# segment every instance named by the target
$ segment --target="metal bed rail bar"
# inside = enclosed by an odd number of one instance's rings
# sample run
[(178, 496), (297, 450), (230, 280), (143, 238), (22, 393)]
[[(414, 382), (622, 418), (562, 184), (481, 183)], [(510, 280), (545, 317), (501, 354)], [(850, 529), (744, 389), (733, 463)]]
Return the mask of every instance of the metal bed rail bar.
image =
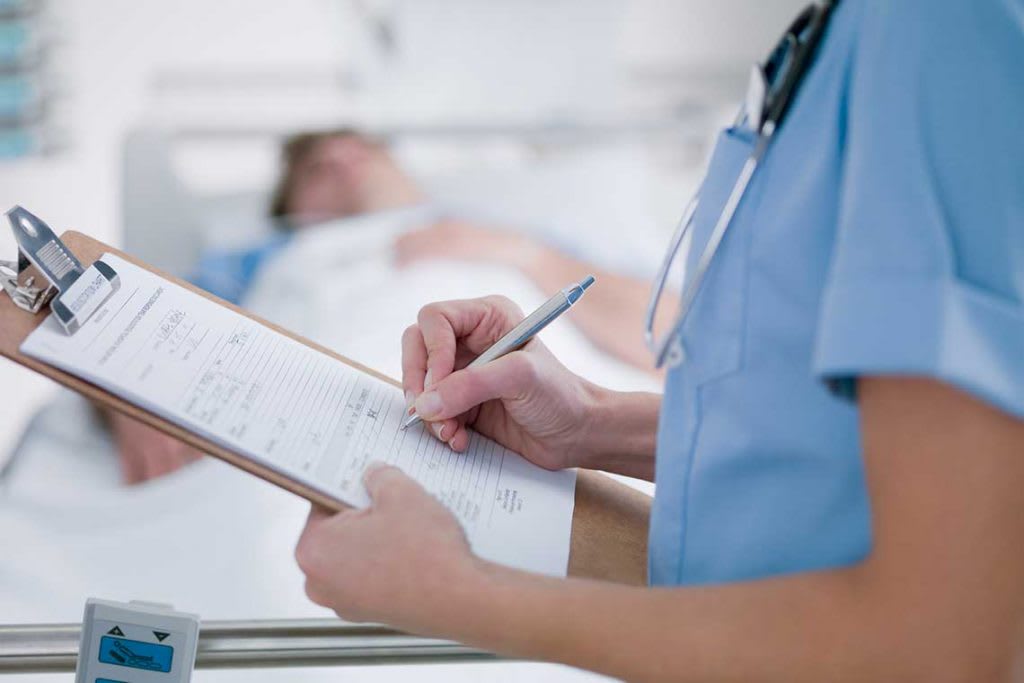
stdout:
[[(381, 626), (352, 624), (330, 619), (302, 620), (202, 621), (195, 668), (214, 669), (296, 667), (384, 664), (445, 663), (497, 660), (497, 656), (450, 641), (417, 637)], [(0, 674), (20, 673), (73, 672), (76, 666), (81, 624), (35, 624), (29, 625), (0, 625)]]
[(629, 139), (645, 139), (671, 135), (674, 140), (705, 139), (704, 128), (694, 123), (708, 114), (707, 107), (694, 103), (681, 104), (667, 115), (649, 116), (638, 115), (606, 119), (556, 118), (550, 120), (479, 122), (382, 124), (358, 119), (314, 119), (280, 122), (228, 123), (181, 123), (169, 129), (168, 134), (174, 141), (184, 143), (247, 142), (283, 139), (299, 130), (328, 130), (340, 128), (353, 128), (385, 140), (410, 139), (463, 142), (481, 141), (491, 139), (512, 139), (533, 143), (582, 143)]

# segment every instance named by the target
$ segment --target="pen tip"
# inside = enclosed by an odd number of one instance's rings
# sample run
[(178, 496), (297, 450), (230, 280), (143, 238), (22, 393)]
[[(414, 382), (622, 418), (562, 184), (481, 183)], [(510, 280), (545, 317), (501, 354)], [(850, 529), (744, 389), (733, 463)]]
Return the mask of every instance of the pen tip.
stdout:
[(590, 286), (596, 281), (595, 277), (589, 274), (584, 280), (580, 282), (580, 289), (586, 290)]

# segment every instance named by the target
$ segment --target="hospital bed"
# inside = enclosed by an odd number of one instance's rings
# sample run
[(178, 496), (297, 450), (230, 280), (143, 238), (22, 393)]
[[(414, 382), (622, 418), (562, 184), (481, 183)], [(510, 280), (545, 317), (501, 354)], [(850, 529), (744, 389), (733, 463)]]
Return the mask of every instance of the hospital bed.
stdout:
[[(306, 599), (290, 552), (308, 508), (303, 501), (210, 459), (137, 487), (120, 487), (113, 447), (90, 407), (73, 395), (61, 395), (35, 417), (17, 448), (0, 496), (0, 527), (19, 553), (0, 562), (0, 613), (5, 623), (44, 621), (59, 625), (0, 630), (0, 671), (68, 671), (75, 621), (85, 596), (157, 599), (214, 619), (201, 666), (256, 667), (425, 661), (463, 662), (457, 666), (431, 667), (415, 677), (430, 680), (537, 680), (594, 680), (591, 675), (550, 666), (522, 663), (480, 672), (482, 654), (454, 644), (416, 639), (389, 631), (341, 624)], [(601, 265), (646, 275), (654, 267), (665, 236), (649, 216), (643, 163), (629, 144), (588, 145), (545, 131), (530, 131), (512, 148), (503, 143), (489, 146), (487, 154), (506, 160), (487, 173), (466, 173), (459, 159), (438, 151), (438, 139), (447, 135), (437, 132), (386, 133), (410, 165), (443, 158), (444, 173), (418, 176), (431, 195), (469, 215), (525, 230)], [(230, 136), (217, 133), (139, 129), (128, 136), (123, 152), (125, 248), (169, 271), (184, 275), (202, 250), (254, 241), (274, 230), (263, 216), (270, 174), (248, 186), (197, 185), (189, 169), (204, 165)], [(604, 358), (570, 331), (553, 329), (546, 339), (555, 351), (573, 349), (581, 371), (618, 388), (654, 389), (654, 379)], [(452, 279), (449, 268), (431, 272), (429, 265), (414, 277), (456, 288), (466, 284), (529, 298), (531, 292), (512, 274), (471, 271)], [(343, 352), (395, 375), (398, 352), (367, 358), (382, 345), (375, 340), (345, 338)], [(341, 672), (305, 669), (288, 673), (289, 680), (346, 680)], [(412, 315), (391, 304), (394, 320), (374, 325), (383, 339)], [(384, 666), (359, 673), (360, 680), (386, 680), (402, 669)], [(263, 132), (251, 136), (272, 151), (264, 158), (272, 170), (277, 136)], [(509, 130), (483, 130), (469, 136), (478, 141), (509, 136)], [(272, 670), (244, 671), (245, 680), (279, 680)], [(145, 572), (118, 560), (129, 553), (145, 557)], [(287, 322), (278, 303), (259, 313)], [(200, 671), (195, 680), (227, 680), (231, 671), (206, 679)], [(339, 239), (358, 238), (358, 230)]]
[[(656, 265), (678, 208), (695, 182), (706, 139), (694, 132), (702, 119), (687, 110), (679, 118), (616, 122), (435, 126), (371, 126), (349, 121), (332, 127), (354, 127), (388, 143), (396, 157), (431, 197), (463, 214), (504, 225), (554, 243), (600, 265), (648, 275)], [(128, 132), (122, 152), (122, 212), (125, 249), (159, 267), (183, 275), (204, 250), (249, 243), (275, 230), (266, 214), (279, 146), (290, 129), (200, 126), (169, 129), (142, 126)]]

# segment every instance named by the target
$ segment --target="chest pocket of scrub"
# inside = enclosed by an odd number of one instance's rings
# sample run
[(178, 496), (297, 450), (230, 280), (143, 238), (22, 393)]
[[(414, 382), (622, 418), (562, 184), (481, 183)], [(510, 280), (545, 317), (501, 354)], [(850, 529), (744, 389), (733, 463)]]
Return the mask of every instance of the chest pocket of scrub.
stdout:
[[(744, 332), (747, 277), (747, 256), (752, 216), (756, 213), (759, 184), (755, 175), (737, 209), (707, 271), (681, 333), (686, 358), (677, 370), (685, 374), (690, 382), (702, 383), (735, 371), (741, 363)], [(693, 276), (704, 250), (742, 169), (753, 150), (755, 138), (753, 133), (729, 128), (720, 134), (701, 191), (701, 198), (694, 217), (692, 242), (687, 258), (687, 281)]]

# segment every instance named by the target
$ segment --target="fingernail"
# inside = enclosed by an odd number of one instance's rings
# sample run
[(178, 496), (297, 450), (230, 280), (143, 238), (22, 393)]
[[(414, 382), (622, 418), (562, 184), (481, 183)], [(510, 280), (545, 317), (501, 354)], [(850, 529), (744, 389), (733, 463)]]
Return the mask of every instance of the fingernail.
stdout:
[(446, 424), (442, 422), (432, 423), (432, 429), (439, 440), (443, 442), (446, 440), (444, 436)]
[(419, 396), (416, 400), (414, 405), (417, 413), (424, 419), (428, 419), (439, 414), (443, 408), (442, 401), (439, 395), (436, 391), (427, 391)]
[(415, 397), (411, 390), (407, 390), (405, 393), (405, 400), (407, 409), (406, 411), (407, 415), (412, 415), (415, 409), (413, 405), (415, 401)]
[(424, 389), (428, 388), (433, 385), (432, 376), (432, 369), (428, 369), (424, 379)]

